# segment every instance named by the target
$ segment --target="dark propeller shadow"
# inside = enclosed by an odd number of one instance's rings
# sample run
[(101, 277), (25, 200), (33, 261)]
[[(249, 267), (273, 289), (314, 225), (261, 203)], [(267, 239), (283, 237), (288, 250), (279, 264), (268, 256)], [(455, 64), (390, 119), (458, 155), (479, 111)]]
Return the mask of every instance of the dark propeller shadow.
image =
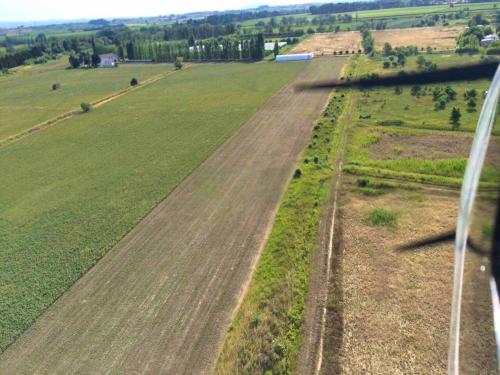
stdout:
[(395, 75), (390, 75), (379, 77), (374, 77), (370, 76), (356, 80), (343, 80), (321, 81), (301, 83), (296, 85), (295, 89), (299, 91), (332, 88), (365, 88), (391, 86), (404, 86), (420, 84), (425, 84), (460, 81), (466, 80), (491, 79), (494, 75), (498, 66), (498, 62), (485, 63), (455, 67), (428, 72), (417, 72), (409, 73), (401, 72)]

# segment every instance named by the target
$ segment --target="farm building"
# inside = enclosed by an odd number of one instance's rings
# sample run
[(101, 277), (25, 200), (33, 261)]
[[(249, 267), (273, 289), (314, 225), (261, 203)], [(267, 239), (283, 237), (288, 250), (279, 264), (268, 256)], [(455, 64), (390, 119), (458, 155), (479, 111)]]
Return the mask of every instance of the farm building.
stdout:
[(490, 35), (484, 36), (486, 37), (481, 40), (481, 46), (486, 47), (492, 42), (495, 41), (499, 40), (499, 38), (497, 35), (493, 34), (488, 34)]
[(112, 53), (107, 53), (109, 54), (105, 54), (99, 55), (100, 59), (99, 67), (116, 67), (118, 64), (118, 57), (117, 55)]
[(313, 58), (313, 53), (302, 53), (300, 54), (279, 55), (277, 55), (275, 60), (276, 62), (297, 61), (312, 60)]

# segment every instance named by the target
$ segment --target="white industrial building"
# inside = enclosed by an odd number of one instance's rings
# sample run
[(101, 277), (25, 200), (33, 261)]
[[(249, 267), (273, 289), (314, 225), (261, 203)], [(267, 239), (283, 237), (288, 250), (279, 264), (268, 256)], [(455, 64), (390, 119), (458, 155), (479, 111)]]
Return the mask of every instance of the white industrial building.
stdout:
[(118, 64), (118, 57), (116, 54), (112, 53), (107, 53), (109, 54), (105, 54), (99, 55), (100, 59), (99, 67), (116, 67)]
[(295, 54), (281, 55), (276, 56), (275, 61), (277, 62), (298, 61), (312, 60), (314, 56), (313, 53), (303, 53), (299, 54)]

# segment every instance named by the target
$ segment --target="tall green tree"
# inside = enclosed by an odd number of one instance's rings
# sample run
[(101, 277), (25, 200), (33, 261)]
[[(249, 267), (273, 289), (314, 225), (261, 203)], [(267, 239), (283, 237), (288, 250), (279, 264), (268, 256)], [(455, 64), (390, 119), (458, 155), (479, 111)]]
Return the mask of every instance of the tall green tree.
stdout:
[(459, 128), (460, 124), (460, 120), (461, 116), (460, 109), (456, 107), (453, 107), (451, 112), (450, 119), (450, 123), (452, 124), (452, 128), (455, 130)]
[(276, 41), (274, 45), (274, 49), (273, 51), (275, 56), (277, 56), (279, 53), (279, 45), (277, 41)]

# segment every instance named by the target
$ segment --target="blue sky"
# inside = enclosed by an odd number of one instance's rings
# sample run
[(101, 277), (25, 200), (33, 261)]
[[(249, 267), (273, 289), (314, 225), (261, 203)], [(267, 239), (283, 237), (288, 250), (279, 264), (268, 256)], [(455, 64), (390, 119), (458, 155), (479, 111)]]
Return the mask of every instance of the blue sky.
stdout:
[[(221, 10), (247, 8), (253, 6), (258, 2), (254, 0), (236, 0), (232, 1), (214, 0), (210, 1), (194, 0), (148, 0), (134, 1), (124, 0), (120, 1), (104, 0), (86, 0), (82, 1), (62, 0), (0, 0), (0, 21), (33, 21), (67, 19), (113, 18), (126, 17), (151, 16), (206, 10)], [(308, 1), (280, 0), (270, 0), (260, 3), (270, 5), (300, 4)]]

